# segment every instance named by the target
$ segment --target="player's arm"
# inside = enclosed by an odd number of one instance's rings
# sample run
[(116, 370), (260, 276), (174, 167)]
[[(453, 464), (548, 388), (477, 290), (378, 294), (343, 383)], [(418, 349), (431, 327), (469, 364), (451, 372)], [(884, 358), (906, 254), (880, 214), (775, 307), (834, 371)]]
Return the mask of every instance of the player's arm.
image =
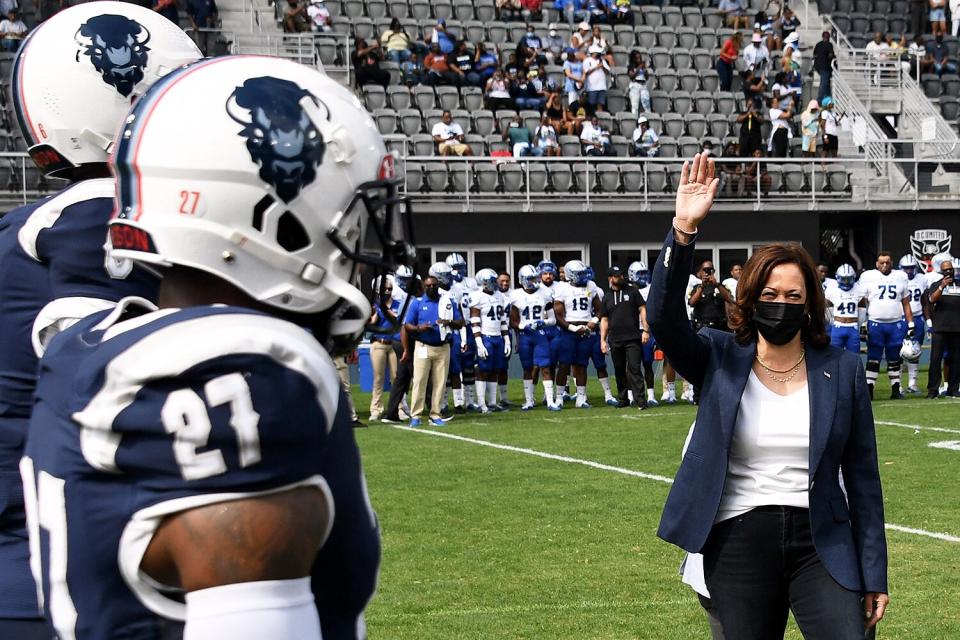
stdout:
[(562, 301), (557, 300), (553, 302), (554, 308), (554, 313), (556, 320), (557, 326), (564, 330), (573, 330), (570, 324), (566, 321), (565, 314), (565, 307)]
[(912, 328), (914, 324), (909, 295), (907, 295), (901, 300), (905, 318), (907, 319), (908, 327)]
[(593, 315), (587, 326), (591, 331), (595, 330), (600, 323), (599, 318), (601, 311), (601, 306), (599, 296), (595, 295), (592, 300), (592, 307)]
[(641, 326), (643, 332), (642, 337), (642, 343), (646, 344), (652, 339), (647, 320), (646, 307), (646, 303), (641, 303), (639, 310)]
[(699, 303), (702, 296), (703, 287), (701, 283), (693, 285), (687, 302), (688, 306), (692, 307)]
[(517, 331), (521, 331), (520, 322), (520, 314), (517, 306), (513, 305), (510, 311), (510, 326)]
[(608, 351), (607, 341), (608, 339), (608, 318), (605, 314), (600, 320), (600, 345), (602, 353), (606, 354)]

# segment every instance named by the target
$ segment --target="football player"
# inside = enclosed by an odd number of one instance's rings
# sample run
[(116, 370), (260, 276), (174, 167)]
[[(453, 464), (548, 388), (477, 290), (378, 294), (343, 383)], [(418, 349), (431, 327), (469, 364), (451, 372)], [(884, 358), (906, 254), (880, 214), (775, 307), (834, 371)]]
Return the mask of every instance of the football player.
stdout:
[[(504, 313), (508, 323), (511, 316), (512, 284), (510, 274), (503, 272), (498, 275), (497, 282), (498, 289), (504, 302)], [(498, 373), (498, 390), (499, 404), (504, 407), (508, 407), (512, 406), (508, 399), (509, 365), (509, 358), (506, 367)], [(517, 342), (516, 337), (511, 331), (508, 336), (511, 342), (511, 352), (516, 352)]]
[[(458, 332), (459, 346), (459, 352), (455, 351), (451, 352), (451, 360), (458, 358), (466, 411), (479, 411), (480, 407), (474, 395), (476, 378), (476, 351), (470, 327), (466, 326)], [(446, 257), (445, 262), (452, 268), (454, 283), (451, 288), (451, 297), (459, 300), (461, 314), (465, 322), (470, 318), (470, 297), (475, 288), (475, 281), (467, 276), (467, 264), (463, 256), (458, 253), (452, 253)]]
[[(589, 339), (591, 344), (590, 349), (590, 357), (592, 362), (605, 397), (605, 403), (610, 406), (619, 406), (619, 401), (613, 396), (608, 374), (606, 357), (601, 348), (600, 334), (598, 330), (590, 334)], [(593, 266), (587, 266), (588, 280), (588, 286), (594, 290), (599, 302), (602, 303), (605, 291), (597, 285), (595, 278), (595, 272)]]
[[(654, 336), (650, 335), (650, 339), (642, 345), (642, 359), (647, 397), (647, 407), (653, 407), (658, 406), (655, 396), (654, 386), (655, 382), (654, 366), (656, 346)], [(647, 265), (642, 261), (635, 261), (628, 266), (628, 281), (635, 286), (643, 298), (646, 301), (650, 290), (650, 275)], [(644, 325), (643, 330), (649, 333), (649, 327)]]
[(824, 292), (833, 325), (833, 329), (830, 335), (831, 345), (856, 353), (860, 352), (860, 333), (858, 328), (866, 318), (867, 293), (857, 281), (856, 273), (852, 265), (843, 264), (836, 271), (835, 286), (828, 287)]
[[(581, 261), (573, 260), (565, 263), (564, 270), (567, 280), (566, 286), (561, 288), (554, 302), (554, 310), (557, 324), (560, 331), (558, 357), (558, 378), (565, 380), (572, 369), (576, 385), (576, 407), (588, 409), (592, 407), (587, 400), (587, 372), (586, 367), (591, 354), (590, 334), (598, 330), (599, 324), (600, 302), (595, 289), (588, 286), (588, 274), (586, 266)], [(557, 403), (562, 405), (562, 396)]]
[(28, 547), (20, 476), (18, 470), (35, 391), (38, 354), (53, 335), (89, 313), (110, 307), (127, 294), (156, 299), (157, 277), (127, 261), (107, 260), (103, 248), (114, 203), (115, 184), (107, 164), (112, 137), (122, 123), (133, 100), (165, 73), (202, 55), (189, 37), (153, 11), (120, 2), (97, 2), (65, 9), (38, 26), (19, 48), (11, 77), (13, 106), (34, 163), (47, 176), (66, 179), (69, 185), (57, 194), (5, 214), (0, 222), (0, 363), (0, 547), (0, 638), (50, 638), (49, 624), (40, 619), (37, 590), (28, 565)]
[(485, 414), (506, 410), (496, 402), (498, 372), (506, 368), (511, 349), (508, 327), (508, 318), (505, 312), (506, 303), (497, 286), (497, 274), (493, 269), (485, 268), (476, 273), (475, 278), (480, 288), (478, 292), (471, 294), (470, 320), (478, 361), (476, 392), (481, 412)]
[(909, 284), (905, 272), (893, 270), (892, 256), (887, 252), (881, 251), (878, 255), (875, 268), (861, 274), (859, 281), (868, 298), (867, 312), (868, 318), (866, 376), (871, 397), (879, 374), (880, 361), (886, 356), (887, 372), (891, 385), (891, 399), (901, 399), (900, 380), (901, 359), (900, 352), (903, 341), (908, 332), (912, 335), (915, 330), (909, 295)]
[(110, 224), (108, 251), (111, 259), (137, 261), (163, 274), (158, 307), (136, 296), (81, 320), (52, 339), (42, 360), (22, 471), (33, 547), (45, 606), (61, 639), (155, 638), (156, 617), (185, 621), (184, 639), (357, 638), (365, 635), (362, 613), (375, 587), (379, 561), (378, 524), (367, 497), (357, 448), (331, 356), (353, 349), (370, 315), (370, 304), (354, 283), (361, 263), (373, 278), (415, 254), (399, 232), (411, 229), (390, 156), (371, 119), (350, 91), (317, 70), (264, 55), (206, 59), (169, 74), (138, 100), (120, 131), (112, 162), (119, 182), (117, 214)]
[[(911, 254), (906, 254), (898, 261), (898, 267), (907, 277), (908, 294), (915, 327), (914, 339), (918, 346), (922, 346), (926, 335), (926, 327), (923, 309), (922, 297), (927, 288), (927, 279), (921, 269), (919, 261)], [(907, 393), (920, 393), (917, 384), (917, 378), (919, 370), (919, 361), (913, 362), (905, 361), (908, 377)]]
[(535, 407), (534, 380), (535, 367), (539, 369), (543, 381), (544, 395), (549, 410), (559, 410), (559, 406), (554, 399), (554, 385), (551, 372), (552, 364), (550, 339), (548, 335), (551, 327), (555, 328), (555, 315), (547, 313), (552, 304), (541, 286), (541, 277), (536, 268), (531, 265), (525, 265), (518, 271), (518, 277), (521, 287), (512, 291), (511, 306), (511, 327), (519, 333), (518, 346), (518, 353), (523, 369), (523, 379), (525, 402), (520, 409), (527, 411)]

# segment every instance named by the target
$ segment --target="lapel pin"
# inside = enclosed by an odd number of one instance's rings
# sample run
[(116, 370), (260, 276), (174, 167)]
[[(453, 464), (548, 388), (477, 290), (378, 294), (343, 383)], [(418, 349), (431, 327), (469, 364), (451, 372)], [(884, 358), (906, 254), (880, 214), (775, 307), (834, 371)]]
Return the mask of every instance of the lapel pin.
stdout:
[(831, 377), (830, 373), (825, 371), (824, 370), (823, 374), (826, 378), (830, 379)]

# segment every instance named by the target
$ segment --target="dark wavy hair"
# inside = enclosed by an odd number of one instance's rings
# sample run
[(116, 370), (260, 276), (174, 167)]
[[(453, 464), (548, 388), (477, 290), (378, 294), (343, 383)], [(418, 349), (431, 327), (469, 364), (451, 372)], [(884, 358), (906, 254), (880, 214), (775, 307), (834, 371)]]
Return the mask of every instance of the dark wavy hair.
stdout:
[(799, 243), (772, 243), (757, 249), (743, 267), (737, 286), (736, 303), (729, 313), (729, 326), (734, 330), (736, 341), (741, 345), (757, 341), (757, 330), (753, 320), (753, 311), (774, 268), (783, 264), (796, 264), (802, 273), (806, 294), (806, 319), (801, 331), (801, 338), (809, 346), (823, 347), (830, 343), (825, 324), (825, 299), (814, 261), (810, 255)]

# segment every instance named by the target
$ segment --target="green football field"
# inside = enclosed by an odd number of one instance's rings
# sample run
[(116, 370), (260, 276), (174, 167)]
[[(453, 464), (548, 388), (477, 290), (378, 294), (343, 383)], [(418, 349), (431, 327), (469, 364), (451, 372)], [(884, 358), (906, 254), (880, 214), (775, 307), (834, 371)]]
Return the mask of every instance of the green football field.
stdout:
[[(378, 424), (357, 432), (371, 496), (382, 525), (383, 559), (378, 592), (366, 613), (372, 639), (605, 638), (693, 639), (710, 636), (694, 592), (680, 582), (677, 571), (684, 553), (655, 537), (657, 524), (695, 408), (684, 403), (641, 411), (603, 407), (600, 387), (591, 382), (592, 410), (511, 412), (483, 417), (459, 416), (444, 428), (407, 429)], [(944, 640), (960, 638), (960, 402), (951, 399), (888, 401), (888, 389), (881, 383), (874, 406), (888, 527), (891, 605), (877, 637)], [(354, 395), (364, 420), (370, 396)], [(522, 400), (522, 389), (518, 381), (511, 385), (511, 401)], [(792, 621), (786, 637), (801, 638)]]

